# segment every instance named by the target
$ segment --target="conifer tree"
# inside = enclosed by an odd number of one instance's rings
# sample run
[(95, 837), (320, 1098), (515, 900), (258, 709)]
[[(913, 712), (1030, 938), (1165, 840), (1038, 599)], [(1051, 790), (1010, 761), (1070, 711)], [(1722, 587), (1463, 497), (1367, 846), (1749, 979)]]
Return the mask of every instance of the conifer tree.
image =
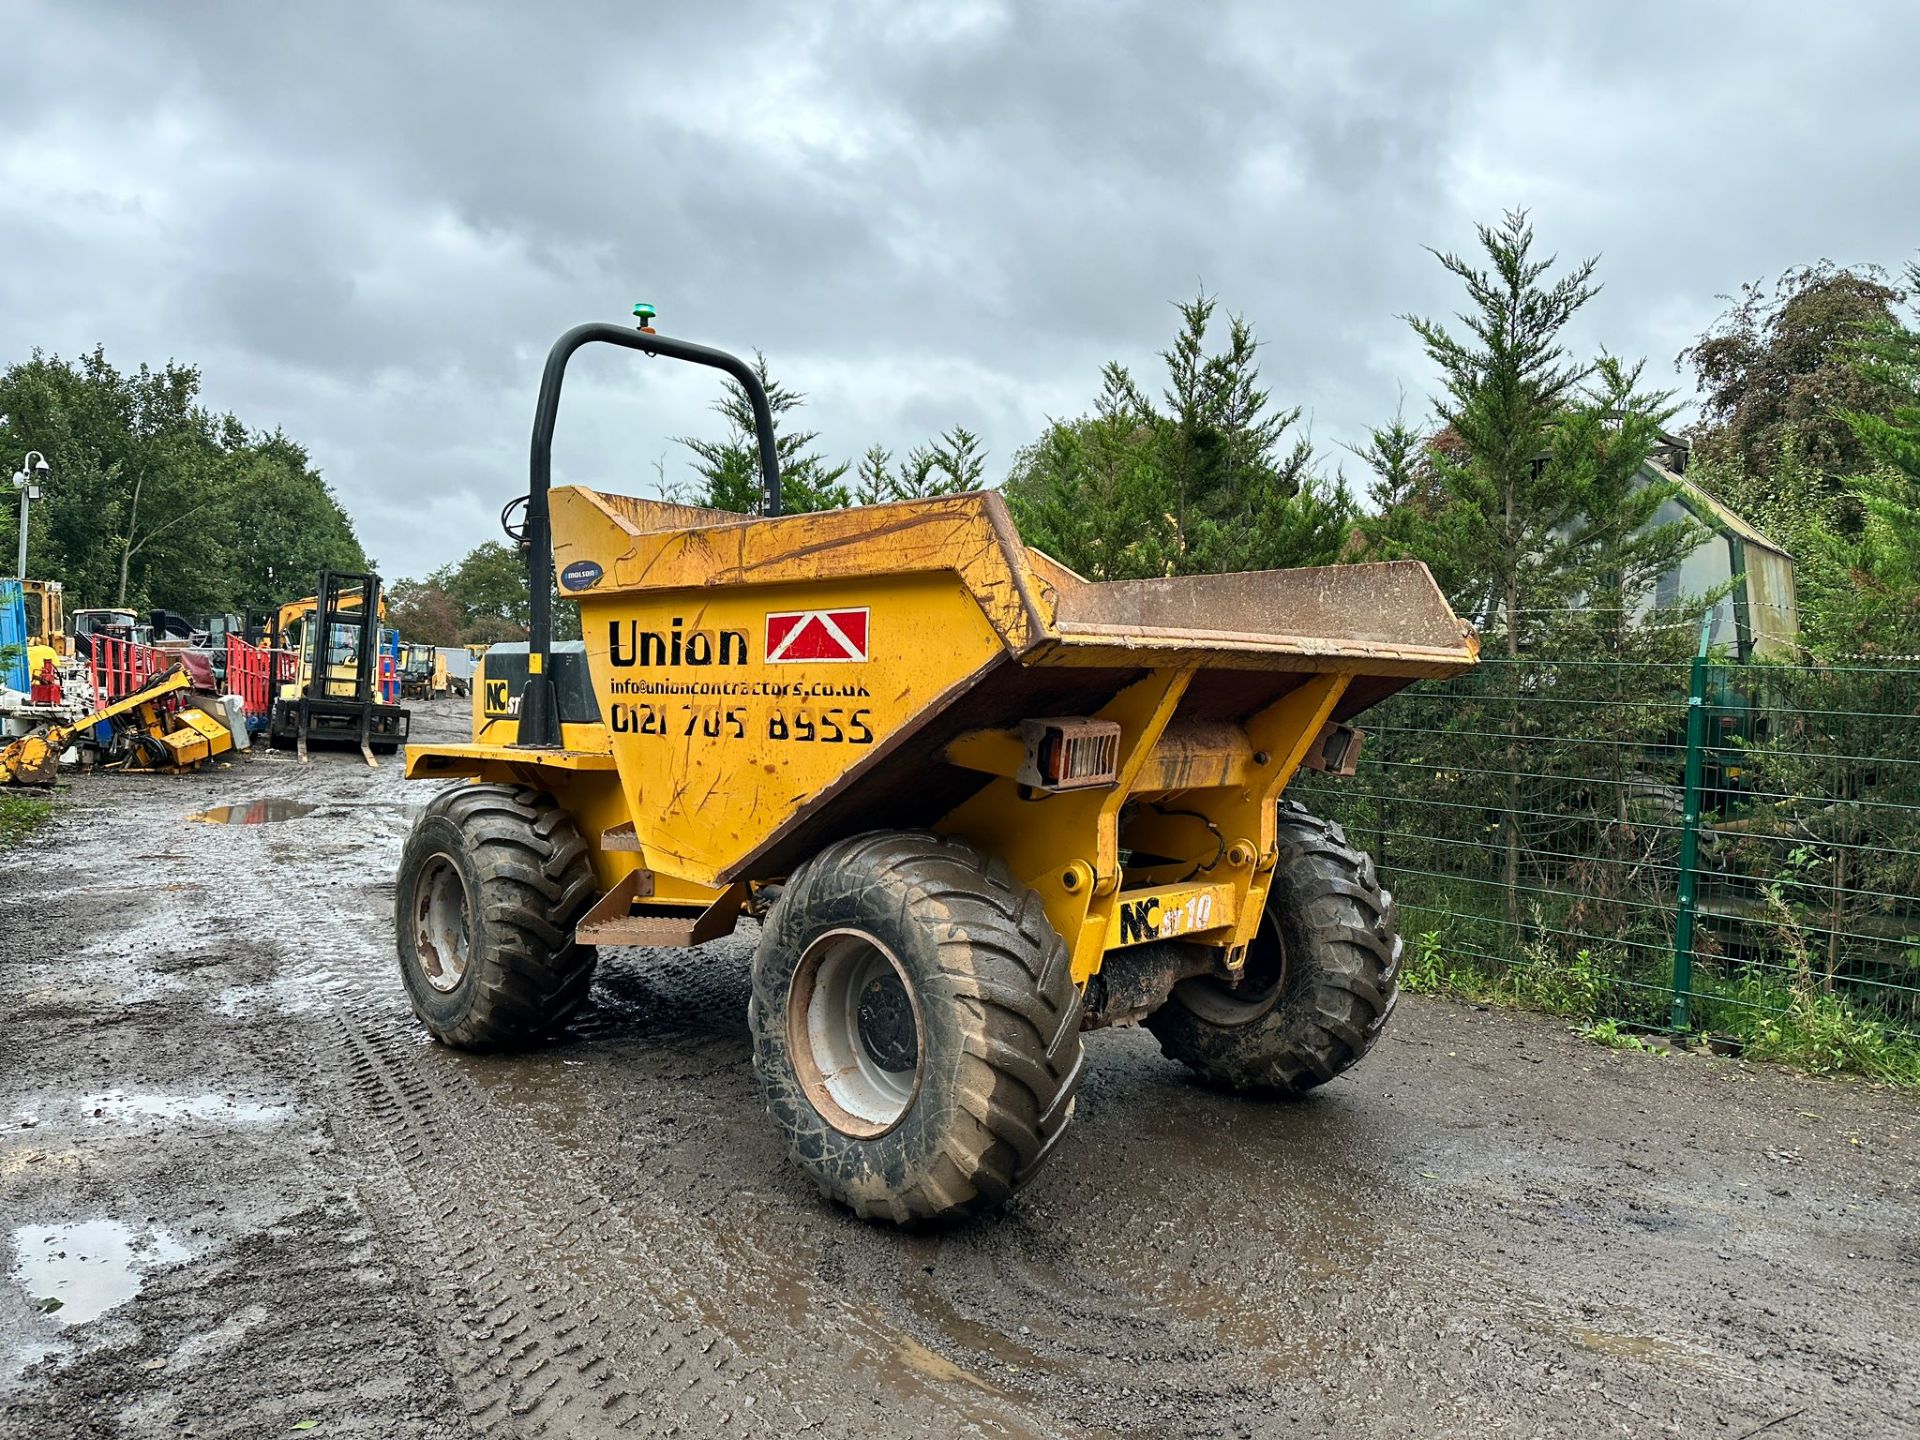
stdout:
[(1421, 559), (1427, 562), (1441, 588), (1452, 595), (1458, 588), (1458, 577), (1452, 574), (1440, 547), (1434, 540), (1435, 523), (1443, 500), (1428, 451), (1434, 440), (1405, 418), (1404, 401), (1386, 425), (1369, 430), (1366, 445), (1348, 448), (1373, 473), (1366, 490), (1367, 513), (1356, 522), (1356, 558), (1371, 560)]
[(1074, 421), (1053, 421), (1039, 439), (1017, 453), (1004, 491), (1023, 539), (1093, 580), (1128, 579), (1171, 573), (1168, 545), (1173, 525), (1162, 504), (1162, 485), (1146, 430), (1136, 411), (1124, 370), (1109, 364), (1093, 412)]
[(890, 452), (878, 444), (870, 446), (858, 465), (854, 498), (859, 505), (956, 494), (984, 488), (986, 453), (981, 447), (979, 437), (962, 426), (956, 426), (927, 445), (914, 447), (896, 467)]
[(1077, 420), (1052, 423), (1041, 439), (1018, 454), (1005, 490), (1024, 538), (1089, 576), (1119, 578), (1331, 563), (1345, 546), (1354, 510), (1345, 491), (1314, 474), (1312, 444), (1295, 432), (1301, 411), (1275, 408), (1259, 380), (1257, 339), (1245, 319), (1230, 316), (1225, 344), (1217, 350), (1208, 340), (1217, 302), (1204, 294), (1177, 306), (1181, 327), (1162, 357), (1166, 382), (1157, 400), (1147, 394), (1123, 365), (1108, 364), (1094, 412)]
[[(1852, 648), (1909, 654), (1920, 648), (1913, 629), (1920, 616), (1920, 330), (1892, 317), (1873, 326), (1853, 347), (1853, 364), (1869, 386), (1888, 398), (1887, 412), (1844, 410), (1840, 413), (1874, 469), (1847, 479), (1846, 486), (1864, 517), (1858, 537), (1826, 536), (1825, 558), (1847, 578), (1827, 619)], [(1908, 267), (1909, 293), (1920, 293), (1920, 261)]]
[[(676, 441), (695, 453), (694, 478), (688, 497), (690, 503), (742, 513), (756, 512), (762, 499), (756, 435), (751, 404), (744, 388), (730, 381), (724, 394), (711, 408), (726, 421), (726, 434), (718, 440), (676, 436)], [(783, 420), (803, 407), (807, 396), (772, 379), (764, 354), (755, 351), (754, 370), (766, 392), (774, 424), (781, 480), (782, 510), (792, 513), (841, 508), (852, 502), (844, 479), (850, 465), (830, 463), (813, 448), (819, 432), (783, 429)]]
[(1550, 638), (1559, 618), (1586, 608), (1632, 608), (1660, 575), (1699, 542), (1683, 525), (1651, 523), (1673, 488), (1642, 475), (1646, 459), (1672, 412), (1668, 396), (1640, 390), (1640, 369), (1607, 356), (1584, 363), (1569, 356), (1561, 332), (1597, 291), (1591, 258), (1550, 280), (1554, 258), (1534, 258), (1534, 235), (1524, 212), (1510, 212), (1500, 225), (1479, 227), (1485, 270), (1451, 253), (1437, 258), (1467, 288), (1468, 308), (1459, 316), (1460, 334), (1434, 319), (1408, 317), (1443, 379), (1436, 409), (1449, 438), (1428, 451), (1440, 500), (1423, 540), (1437, 571), (1448, 574), (1455, 608), (1495, 635), (1509, 659)]
[(1510, 212), (1499, 225), (1479, 227), (1486, 269), (1450, 253), (1436, 257), (1466, 287), (1468, 303), (1454, 331), (1435, 319), (1408, 318), (1441, 374), (1442, 392), (1436, 403), (1445, 441), (1427, 447), (1438, 496), (1434, 518), (1419, 535), (1437, 573), (1445, 574), (1455, 608), (1491, 634), (1508, 667), (1498, 676), (1505, 702), (1488, 720), (1509, 738), (1487, 761), (1487, 773), (1502, 777), (1502, 881), (1508, 926), (1518, 933), (1525, 826), (1542, 754), (1521, 744), (1543, 722), (1524, 698), (1539, 686), (1552, 686), (1563, 718), (1576, 715), (1572, 683), (1586, 670), (1521, 667), (1565, 653), (1617, 659), (1630, 634), (1629, 619), (1655, 581), (1703, 538), (1683, 523), (1656, 523), (1657, 512), (1675, 488), (1645, 473), (1646, 460), (1672, 410), (1666, 396), (1641, 390), (1640, 369), (1604, 355), (1592, 363), (1572, 359), (1562, 338), (1566, 325), (1597, 292), (1591, 258), (1553, 280), (1554, 259), (1534, 257), (1534, 234), (1523, 212)]

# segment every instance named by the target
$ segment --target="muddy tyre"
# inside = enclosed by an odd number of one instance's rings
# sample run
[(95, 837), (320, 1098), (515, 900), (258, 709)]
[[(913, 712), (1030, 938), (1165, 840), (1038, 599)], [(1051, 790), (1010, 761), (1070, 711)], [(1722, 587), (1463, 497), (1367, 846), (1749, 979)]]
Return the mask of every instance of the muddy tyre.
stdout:
[(1068, 1126), (1081, 1071), (1080, 1002), (1065, 945), (1048, 921), (1038, 897), (967, 844), (925, 833), (883, 832), (830, 845), (789, 880), (767, 917), (755, 961), (749, 1014), (756, 1070), (768, 1108), (795, 1158), (825, 1194), (865, 1217), (903, 1223), (977, 1213), (999, 1204), (1033, 1177)]
[(493, 783), (455, 786), (428, 806), (408, 837), (397, 877), (395, 919), (402, 976), (415, 1013), (438, 1040), (463, 1049), (496, 1049), (528, 1045), (559, 1029), (586, 999), (597, 953), (572, 941), (573, 928), (598, 891), (586, 846), (568, 813), (544, 792)]
[(1278, 816), (1279, 857), (1259, 932), (1249, 948), (1245, 977), (1237, 987), (1206, 976), (1181, 983), (1169, 1001), (1145, 1021), (1167, 1054), (1213, 1082), (1238, 1090), (1296, 1095), (1329, 1081), (1356, 1063), (1379, 1038), (1396, 1002), (1400, 947), (1397, 913), (1391, 897), (1380, 885), (1370, 856), (1350, 845), (1339, 825), (1317, 818), (1295, 803), (1283, 801)]

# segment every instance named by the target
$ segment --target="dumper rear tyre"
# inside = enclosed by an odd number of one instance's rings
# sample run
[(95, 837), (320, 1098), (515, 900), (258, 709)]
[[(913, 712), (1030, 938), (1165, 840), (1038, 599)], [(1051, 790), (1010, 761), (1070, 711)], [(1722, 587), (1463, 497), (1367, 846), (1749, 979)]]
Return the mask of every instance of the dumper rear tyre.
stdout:
[(1356, 1063), (1380, 1036), (1396, 1003), (1400, 952), (1397, 912), (1390, 894), (1380, 886), (1371, 857), (1350, 845), (1340, 826), (1284, 801), (1278, 815), (1279, 854), (1259, 932), (1249, 947), (1244, 979), (1235, 987), (1208, 976), (1185, 981), (1146, 1022), (1166, 1053), (1212, 1082), (1237, 1090), (1273, 1094), (1300, 1094), (1332, 1079)]
[(966, 843), (925, 833), (882, 832), (831, 845), (789, 879), (766, 918), (754, 968), (750, 1015), (755, 1067), (769, 1110), (797, 1160), (824, 1193), (864, 1217), (906, 1223), (979, 1213), (1004, 1201), (1036, 1174), (1068, 1126), (1081, 1071), (1080, 1002), (1067, 951), (1036, 895)]
[(573, 943), (573, 928), (598, 893), (587, 847), (569, 815), (551, 796), (535, 790), (499, 784), (466, 784), (451, 789), (430, 804), (407, 839), (397, 879), (395, 919), (402, 975), (414, 1012), (437, 1039), (455, 1047), (480, 1050), (519, 1047), (538, 1041), (563, 1026), (588, 996), (597, 956), (593, 948)]

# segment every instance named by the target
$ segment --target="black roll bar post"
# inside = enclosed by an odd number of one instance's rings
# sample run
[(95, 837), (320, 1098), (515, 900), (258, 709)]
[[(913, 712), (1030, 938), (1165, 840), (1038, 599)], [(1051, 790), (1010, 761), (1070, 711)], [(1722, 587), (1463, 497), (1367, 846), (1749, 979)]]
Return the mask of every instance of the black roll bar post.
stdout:
[(772, 415), (764, 387), (752, 367), (736, 356), (720, 350), (611, 323), (591, 322), (569, 329), (554, 343), (545, 362), (532, 433), (525, 539), (530, 596), (529, 675), (521, 697), (516, 745), (555, 748), (561, 743), (557, 696), (550, 672), (554, 562), (548, 500), (552, 444), (566, 368), (573, 354), (590, 343), (606, 343), (649, 354), (719, 369), (741, 386), (753, 409), (762, 489), (762, 516), (775, 517), (781, 513), (780, 479)]

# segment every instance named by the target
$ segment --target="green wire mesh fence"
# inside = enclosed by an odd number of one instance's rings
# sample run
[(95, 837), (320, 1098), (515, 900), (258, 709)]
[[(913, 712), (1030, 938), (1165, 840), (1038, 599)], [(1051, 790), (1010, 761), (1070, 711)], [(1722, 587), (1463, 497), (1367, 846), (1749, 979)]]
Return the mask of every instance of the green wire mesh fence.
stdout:
[(1463, 677), (1416, 686), (1369, 712), (1359, 773), (1343, 779), (1303, 774), (1292, 795), (1344, 824), (1354, 841), (1371, 849), (1399, 903), (1413, 983), (1475, 977), (1548, 1009), (1640, 1027), (1749, 1037), (1781, 1017), (1828, 1022), (1845, 1032), (1920, 1037), (1920, 665), (1824, 666), (1676, 658), (1649, 653), (1612, 659), (1490, 656)]

